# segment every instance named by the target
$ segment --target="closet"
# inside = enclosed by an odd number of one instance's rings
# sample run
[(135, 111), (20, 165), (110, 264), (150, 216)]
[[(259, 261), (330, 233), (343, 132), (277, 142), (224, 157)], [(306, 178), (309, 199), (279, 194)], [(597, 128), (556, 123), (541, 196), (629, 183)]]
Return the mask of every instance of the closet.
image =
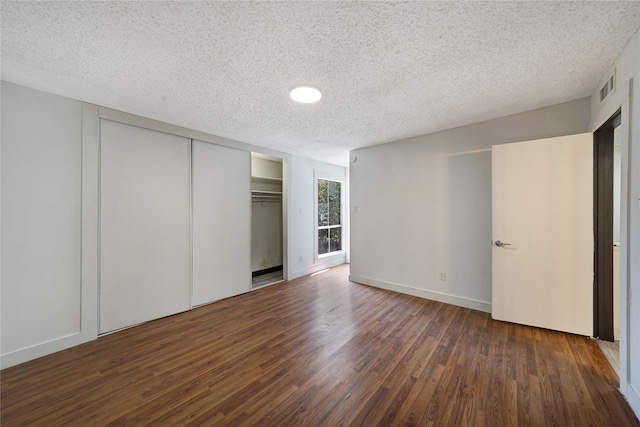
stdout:
[(106, 333), (187, 310), (193, 307), (251, 291), (250, 265), (251, 211), (249, 198), (251, 161), (250, 152), (123, 123), (102, 119), (100, 123), (100, 230), (99, 333)]
[(252, 152), (251, 159), (251, 256), (252, 288), (257, 288), (284, 280), (283, 269), (283, 202), (282, 198), (283, 184), (283, 170), (282, 159), (272, 157)]
[[(99, 334), (107, 333), (155, 319), (167, 316), (284, 280), (283, 197), (283, 159), (277, 158), (135, 125), (100, 118), (99, 260)], [(179, 133), (180, 129), (161, 127), (162, 130)]]

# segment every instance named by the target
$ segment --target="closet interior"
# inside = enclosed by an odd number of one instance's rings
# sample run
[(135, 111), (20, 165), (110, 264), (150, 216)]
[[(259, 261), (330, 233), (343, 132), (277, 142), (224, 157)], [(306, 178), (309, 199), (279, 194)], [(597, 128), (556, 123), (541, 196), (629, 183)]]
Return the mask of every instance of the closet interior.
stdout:
[(283, 165), (281, 159), (252, 152), (251, 159), (251, 198), (252, 202), (251, 239), (251, 255), (252, 289), (284, 281), (283, 260), (283, 205), (282, 201), (283, 183)]

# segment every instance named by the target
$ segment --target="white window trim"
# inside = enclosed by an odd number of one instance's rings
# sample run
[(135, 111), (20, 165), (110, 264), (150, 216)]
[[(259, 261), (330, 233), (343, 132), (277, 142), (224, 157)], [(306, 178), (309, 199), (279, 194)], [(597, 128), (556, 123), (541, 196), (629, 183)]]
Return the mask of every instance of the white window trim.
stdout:
[[(345, 182), (334, 178), (326, 178), (322, 176), (318, 176), (314, 169), (314, 192), (313, 190), (314, 198), (314, 256), (315, 262), (336, 256), (341, 256), (345, 254), (344, 243), (345, 217), (344, 208), (345, 186)], [(331, 181), (340, 183), (340, 195), (341, 199), (340, 206), (340, 226), (318, 226), (318, 181), (320, 180)], [(342, 242), (340, 251), (335, 251), (324, 254), (318, 254), (318, 230), (323, 229), (338, 228), (338, 227), (342, 229)]]

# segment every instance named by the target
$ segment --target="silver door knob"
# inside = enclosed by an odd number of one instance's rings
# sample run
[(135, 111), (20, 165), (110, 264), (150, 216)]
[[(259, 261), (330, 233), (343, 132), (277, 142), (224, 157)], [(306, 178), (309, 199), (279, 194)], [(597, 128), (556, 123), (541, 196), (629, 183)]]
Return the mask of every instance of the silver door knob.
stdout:
[(495, 240), (495, 245), (498, 247), (510, 246), (512, 244), (508, 243), (505, 243), (499, 240), (497, 240), (496, 242)]

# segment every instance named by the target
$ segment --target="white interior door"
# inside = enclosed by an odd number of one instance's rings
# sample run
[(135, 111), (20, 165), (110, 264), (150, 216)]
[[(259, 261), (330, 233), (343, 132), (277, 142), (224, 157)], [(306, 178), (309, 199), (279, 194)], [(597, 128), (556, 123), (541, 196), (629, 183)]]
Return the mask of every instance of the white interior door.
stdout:
[(593, 332), (593, 152), (592, 133), (492, 146), (492, 315), (494, 319), (590, 336)]
[(107, 332), (190, 309), (190, 140), (185, 138), (106, 120), (101, 120), (100, 199), (100, 332)]

